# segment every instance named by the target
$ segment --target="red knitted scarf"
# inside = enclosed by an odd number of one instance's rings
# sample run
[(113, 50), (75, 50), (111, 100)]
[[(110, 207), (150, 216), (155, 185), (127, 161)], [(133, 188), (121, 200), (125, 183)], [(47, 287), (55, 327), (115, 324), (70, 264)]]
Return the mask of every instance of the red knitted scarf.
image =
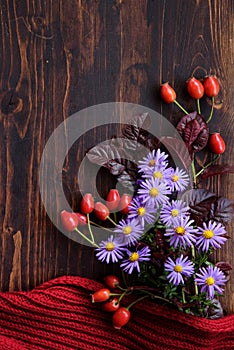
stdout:
[(0, 293), (0, 349), (31, 349), (92, 349), (135, 350), (156, 349), (160, 350), (189, 349), (199, 350), (204, 349), (209, 350), (234, 349), (234, 315), (217, 320), (209, 320), (191, 316), (160, 306), (148, 300), (141, 301), (133, 307), (131, 321), (120, 330), (114, 330), (111, 321), (111, 315), (101, 310), (100, 305), (91, 303), (90, 293), (101, 287), (99, 283), (85, 278), (64, 276), (46, 283), (30, 292), (22, 292)]

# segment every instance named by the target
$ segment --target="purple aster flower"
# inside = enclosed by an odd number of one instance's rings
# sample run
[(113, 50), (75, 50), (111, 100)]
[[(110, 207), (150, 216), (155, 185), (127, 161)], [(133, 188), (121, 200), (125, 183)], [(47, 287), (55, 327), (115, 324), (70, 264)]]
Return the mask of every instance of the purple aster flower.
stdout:
[(224, 274), (218, 267), (209, 266), (206, 268), (202, 267), (196, 275), (195, 282), (196, 280), (197, 285), (202, 286), (201, 288), (201, 292), (206, 292), (207, 294), (208, 299), (213, 299), (214, 297), (215, 292), (216, 290), (219, 294), (223, 294), (223, 289), (219, 286), (223, 286), (227, 281)]
[(175, 190), (178, 191), (182, 191), (188, 186), (189, 182), (189, 177), (187, 173), (183, 170), (182, 170), (177, 167), (174, 171), (174, 168), (171, 174), (171, 180), (170, 185), (173, 191)]
[(150, 178), (152, 179), (147, 179), (141, 183), (140, 188), (139, 187), (137, 194), (138, 192), (139, 196), (143, 203), (147, 203), (147, 205), (150, 205), (154, 207), (159, 207), (159, 205), (163, 203), (168, 200), (168, 199), (167, 195), (171, 193), (167, 185), (163, 183), (160, 183), (159, 179)]
[(152, 224), (154, 223), (156, 219), (155, 216), (155, 208), (150, 205), (146, 203), (142, 203), (142, 201), (139, 197), (135, 197), (132, 201), (128, 208), (129, 210), (128, 218), (131, 219), (138, 219), (143, 227), (145, 223)]
[(194, 266), (192, 262), (186, 257), (184, 258), (182, 254), (179, 258), (177, 258), (175, 262), (169, 257), (166, 261), (165, 264), (165, 270), (169, 272), (170, 272), (167, 277), (170, 283), (171, 283), (177, 286), (181, 283), (182, 283), (184, 284), (184, 280), (182, 275), (189, 277), (194, 273)]
[(144, 174), (141, 176), (144, 178), (152, 178), (159, 179), (161, 183), (162, 182), (169, 184), (171, 183), (171, 174), (173, 169), (160, 166), (155, 166), (157, 167), (151, 167), (145, 170)]
[(227, 238), (222, 236), (227, 233), (226, 232), (225, 227), (220, 223), (209, 221), (208, 224), (204, 223), (203, 224), (203, 228), (199, 227), (198, 228), (197, 236), (198, 234), (199, 236), (196, 242), (196, 246), (202, 251), (203, 251), (207, 252), (210, 246), (215, 249), (220, 248), (222, 244), (226, 242)]
[(144, 228), (142, 226), (138, 219), (130, 219), (126, 218), (128, 219), (123, 219), (117, 224), (115, 230), (114, 228), (114, 232), (119, 234), (118, 237), (123, 244), (124, 245), (130, 245), (136, 243), (143, 233)]
[(179, 218), (183, 216), (188, 216), (190, 215), (188, 212), (190, 208), (188, 207), (190, 206), (186, 206), (186, 203), (181, 200), (172, 200), (172, 202), (165, 203), (162, 208), (160, 214), (160, 218), (163, 224), (168, 225), (168, 226), (173, 225), (177, 217), (178, 218)]
[(162, 151), (160, 149), (156, 150), (158, 151), (154, 150), (151, 152), (145, 157), (141, 161), (137, 162), (139, 163), (138, 168), (139, 172), (141, 172), (145, 173), (145, 171), (150, 170), (150, 169), (155, 167), (156, 166), (165, 167), (167, 164), (166, 158), (169, 156), (164, 152), (160, 152)]
[(123, 261), (120, 266), (121, 267), (123, 268), (123, 271), (128, 272), (126, 273), (131, 274), (135, 268), (138, 272), (139, 274), (140, 270), (139, 262), (148, 261), (150, 260), (150, 250), (148, 246), (146, 246), (139, 250), (136, 249), (136, 251), (132, 252), (126, 249), (126, 251), (128, 255), (128, 259), (123, 260)]
[(99, 260), (104, 261), (108, 264), (111, 260), (114, 263), (123, 258), (123, 252), (125, 248), (122, 247), (123, 243), (122, 245), (117, 238), (113, 238), (112, 234), (107, 240), (108, 241), (103, 241), (99, 243), (99, 248), (95, 249), (97, 251), (96, 255), (98, 259)]
[(166, 229), (165, 237), (169, 237), (169, 241), (170, 245), (175, 247), (176, 249), (179, 245), (180, 248), (185, 247), (183, 248), (190, 247), (196, 240), (194, 235), (197, 231), (198, 230), (193, 228), (192, 224), (195, 220), (190, 220), (190, 217), (181, 217), (176, 219), (174, 223), (172, 228), (170, 228)]

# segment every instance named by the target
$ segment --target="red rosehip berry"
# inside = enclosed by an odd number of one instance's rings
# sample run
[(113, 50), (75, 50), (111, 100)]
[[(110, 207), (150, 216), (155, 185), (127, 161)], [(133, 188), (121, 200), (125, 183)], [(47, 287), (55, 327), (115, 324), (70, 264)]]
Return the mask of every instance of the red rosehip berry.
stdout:
[(129, 210), (129, 208), (128, 208), (132, 200), (132, 196), (131, 196), (127, 194), (123, 194), (121, 197), (119, 204), (119, 207), (122, 214), (128, 214)]
[(114, 328), (119, 329), (123, 326), (127, 324), (130, 319), (130, 312), (127, 308), (123, 307), (120, 307), (113, 315), (112, 320)]
[(223, 139), (220, 134), (221, 133), (215, 133), (211, 134), (209, 140), (208, 144), (210, 149), (212, 153), (219, 155), (219, 154), (223, 154), (225, 150), (225, 143)]
[(165, 102), (170, 104), (171, 103), (175, 101), (176, 97), (176, 93), (174, 89), (170, 86), (168, 82), (161, 85), (161, 97)]
[(106, 302), (102, 305), (102, 310), (109, 312), (114, 312), (118, 310), (120, 305), (119, 302), (118, 298), (114, 298)]
[(98, 219), (102, 221), (104, 221), (108, 218), (110, 213), (108, 208), (107, 207), (107, 206), (100, 202), (97, 202), (95, 205), (95, 214)]
[(194, 77), (187, 81), (187, 89), (189, 94), (192, 98), (199, 99), (204, 96), (204, 88), (203, 84), (199, 80)]
[(82, 213), (87, 214), (91, 213), (94, 209), (94, 202), (92, 194), (88, 193), (86, 193), (82, 199), (81, 201), (80, 208)]
[(110, 290), (106, 288), (103, 288), (97, 291), (93, 294), (92, 295), (92, 303), (97, 302), (104, 302), (108, 300), (110, 296)]
[(86, 215), (76, 212), (77, 213), (75, 213), (78, 219), (78, 226), (85, 226), (87, 223), (88, 222), (87, 217)]
[(209, 76), (205, 78), (203, 84), (205, 92), (205, 94), (209, 97), (214, 97), (218, 95), (219, 91), (219, 82), (215, 76)]
[(67, 210), (63, 210), (60, 214), (60, 216), (61, 222), (63, 226), (66, 231), (71, 232), (78, 226), (78, 219), (75, 213), (66, 211)]
[(114, 289), (120, 285), (120, 281), (118, 277), (113, 275), (108, 275), (104, 277), (104, 282), (106, 285), (108, 287), (112, 289)]
[(106, 200), (106, 205), (110, 211), (113, 211), (117, 209), (120, 201), (120, 195), (117, 189), (111, 189), (108, 194)]

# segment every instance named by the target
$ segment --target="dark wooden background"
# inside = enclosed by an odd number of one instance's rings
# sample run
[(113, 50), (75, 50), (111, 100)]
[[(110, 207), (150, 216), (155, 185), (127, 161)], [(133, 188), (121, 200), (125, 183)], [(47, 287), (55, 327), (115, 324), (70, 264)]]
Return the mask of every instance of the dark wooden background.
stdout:
[[(137, 103), (155, 109), (175, 124), (182, 114), (176, 106), (163, 104), (159, 97), (159, 87), (161, 82), (169, 81), (176, 89), (179, 101), (192, 111), (195, 105), (186, 93), (185, 82), (192, 74), (199, 78), (209, 73), (216, 74), (221, 82), (221, 92), (216, 101), (211, 131), (220, 130), (227, 144), (227, 150), (219, 163), (233, 163), (234, 51), (234, 0), (92, 0), (1, 0), (0, 17), (0, 51), (1, 55), (0, 100), (0, 291), (28, 290), (41, 283), (57, 276), (68, 274), (100, 278), (107, 270), (97, 262), (92, 249), (70, 240), (57, 230), (47, 216), (40, 197), (39, 184), (39, 170), (41, 155), (48, 139), (57, 126), (72, 114), (82, 109), (99, 103), (121, 101)], [(79, 193), (71, 190), (76, 180), (77, 165), (82, 160), (78, 157), (85, 153), (85, 141), (83, 137), (77, 144), (72, 156), (76, 163), (67, 168), (67, 185), (71, 192), (71, 202), (76, 205), (79, 201)], [(224, 175), (205, 183), (209, 188), (234, 200), (234, 175)], [(234, 258), (232, 224), (228, 230), (231, 238), (216, 258), (234, 264)], [(234, 273), (226, 289), (226, 297), (222, 304), (229, 313), (234, 312)], [(94, 143), (99, 141), (100, 134), (94, 131), (89, 135)], [(56, 200), (50, 204), (56, 206)]]

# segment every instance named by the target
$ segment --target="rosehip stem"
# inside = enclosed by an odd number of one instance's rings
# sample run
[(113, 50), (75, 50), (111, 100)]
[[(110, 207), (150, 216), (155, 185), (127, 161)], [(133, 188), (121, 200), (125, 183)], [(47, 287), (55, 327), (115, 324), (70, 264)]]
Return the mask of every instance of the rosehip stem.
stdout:
[(166, 302), (170, 304), (174, 304), (169, 300), (167, 299), (154, 294), (146, 290), (140, 290), (143, 292), (147, 294), (155, 299), (156, 299)]
[(93, 241), (92, 241), (87, 237), (79, 230), (77, 229), (79, 228), (75, 228), (74, 231), (75, 231), (83, 238), (93, 246), (98, 248), (99, 246)]
[(132, 306), (144, 299), (149, 297), (149, 295), (146, 295), (138, 299), (133, 302), (128, 306), (125, 308), (129, 310)]
[(196, 172), (195, 165), (195, 161), (194, 156), (191, 163), (192, 174), (193, 176), (194, 187), (196, 187), (196, 175), (197, 177)]
[[(194, 273), (194, 288), (195, 294), (197, 297), (198, 293), (198, 288), (197, 284), (195, 280), (196, 275)], [(195, 260), (196, 258), (194, 245), (191, 245), (191, 254), (193, 259)]]
[(220, 158), (221, 155), (220, 154), (218, 155), (210, 162), (203, 167), (196, 175), (196, 177), (197, 177), (203, 173), (205, 169), (206, 169)]
[(201, 114), (200, 103), (200, 99), (197, 99), (197, 108), (198, 114)]
[(107, 217), (107, 218), (110, 222), (116, 226), (116, 222), (113, 220), (108, 216)]
[(173, 101), (186, 115), (189, 114), (182, 106), (176, 99)]
[(123, 298), (123, 297), (130, 291), (126, 290), (120, 295), (118, 302), (119, 300), (119, 304), (120, 302)]
[(114, 232), (112, 230), (102, 226), (90, 220), (90, 224), (92, 224), (97, 227), (110, 232)]
[(212, 104), (210, 114), (206, 122), (208, 124), (212, 118), (213, 114), (214, 106), (214, 95), (212, 98)]
[(90, 220), (89, 213), (87, 213), (87, 220), (88, 228), (91, 238), (92, 242), (96, 241), (94, 239), (94, 238), (92, 230), (90, 224)]

